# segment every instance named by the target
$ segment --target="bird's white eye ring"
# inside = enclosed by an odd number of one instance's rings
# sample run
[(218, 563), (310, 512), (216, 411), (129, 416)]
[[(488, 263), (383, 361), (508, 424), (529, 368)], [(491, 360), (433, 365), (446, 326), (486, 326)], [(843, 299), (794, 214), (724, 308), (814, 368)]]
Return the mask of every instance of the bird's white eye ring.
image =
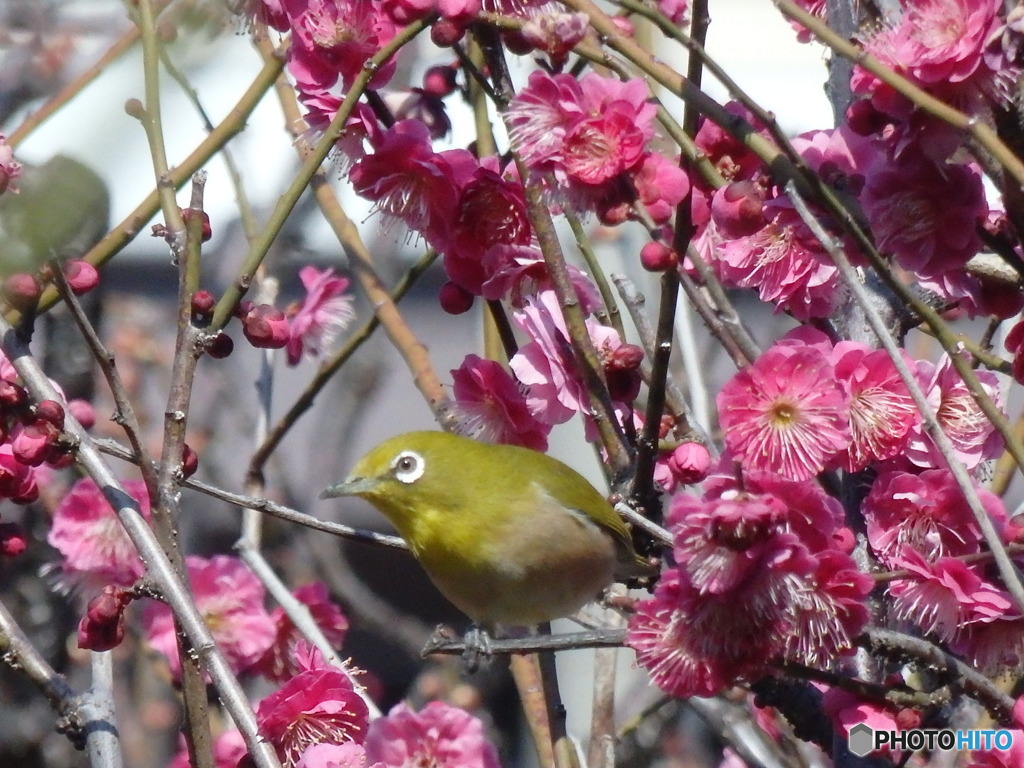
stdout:
[(421, 455), (413, 451), (404, 451), (395, 457), (391, 465), (396, 478), (401, 482), (408, 484), (413, 483), (421, 477), (425, 469), (425, 463)]

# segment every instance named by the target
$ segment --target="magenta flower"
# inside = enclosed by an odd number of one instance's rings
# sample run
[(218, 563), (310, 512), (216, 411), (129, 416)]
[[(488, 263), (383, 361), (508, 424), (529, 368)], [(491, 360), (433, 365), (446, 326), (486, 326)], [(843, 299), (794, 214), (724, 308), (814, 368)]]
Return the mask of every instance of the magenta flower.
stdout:
[(531, 413), (523, 392), (525, 388), (510, 375), (500, 363), (469, 354), (458, 369), (452, 370), (454, 402), (450, 408), (459, 423), (461, 433), (485, 442), (518, 445), (542, 452), (547, 450), (547, 438), (552, 426), (541, 422)]
[[(896, 568), (909, 548), (928, 560), (978, 553), (981, 549), (982, 534), (951, 472), (947, 469), (936, 469), (914, 474), (896, 471), (884, 473), (877, 478), (863, 504), (868, 540), (877, 557), (890, 568)], [(997, 530), (1001, 530), (1007, 517), (1000, 498), (978, 486), (976, 491)]]
[(433, 151), (428, 128), (417, 120), (402, 120), (381, 134), (372, 154), (365, 155), (351, 169), (349, 176), (356, 193), (375, 203), (375, 209), (391, 219), (401, 220), (413, 231), (424, 235), (430, 243), (442, 249), (455, 216), (460, 187), (478, 165), (468, 150), (455, 150), (439, 153)]
[(908, 150), (890, 162), (876, 164), (870, 171), (860, 199), (878, 248), (893, 255), (903, 268), (931, 277), (946, 271), (963, 267), (982, 247), (975, 225), (985, 220), (988, 212), (980, 174), (975, 168), (961, 164), (937, 164), (920, 153)]
[(404, 703), (397, 704), (386, 716), (372, 722), (364, 744), (368, 759), (381, 761), (390, 768), (419, 768), (424, 765), (433, 768), (500, 768), (496, 749), (487, 739), (480, 719), (459, 708), (450, 706), (440, 701), (429, 702), (419, 713), (413, 711)]
[(279, 689), (259, 702), (256, 709), (256, 717), (260, 733), (273, 745), (286, 768), (294, 766), (309, 747), (316, 744), (343, 744), (349, 742), (363, 743), (369, 721), (367, 705), (359, 695), (349, 674), (342, 670), (327, 664), (320, 652), (304, 643), (296, 652), (300, 672), (282, 685)]
[(828, 316), (834, 308), (838, 292), (838, 270), (826, 254), (823, 247), (786, 200), (769, 200), (764, 207), (765, 224), (753, 233), (730, 239), (723, 237), (717, 245), (716, 266), (724, 282), (739, 287), (756, 289), (762, 300), (776, 304), (779, 309), (787, 311), (799, 320)]
[(310, 265), (300, 270), (299, 275), (307, 294), (297, 308), (289, 312), (288, 340), (286, 347), (288, 365), (297, 365), (304, 351), (312, 357), (318, 356), (353, 319), (352, 298), (344, 293), (350, 282), (345, 278), (335, 277), (332, 268), (320, 271)]
[(813, 665), (847, 652), (869, 616), (863, 602), (874, 583), (858, 571), (851, 557), (834, 548), (832, 535), (841, 519), (839, 505), (810, 483), (798, 484), (761, 473), (748, 476), (762, 492), (739, 490), (736, 482), (721, 475), (708, 480), (709, 490), (701, 500), (683, 494), (675, 497), (666, 520), (673, 531), (676, 566), (664, 575), (650, 600), (641, 601), (630, 621), (628, 643), (658, 686), (673, 696), (712, 695), (739, 679), (757, 677), (771, 659), (788, 658)]
[[(54, 512), (53, 519), (47, 541), (61, 553), (60, 565), (63, 575), (72, 583), (91, 588), (91, 592), (97, 592), (107, 585), (129, 586), (142, 576), (145, 570), (134, 546), (112, 508), (94, 481), (87, 477), (77, 481), (61, 500)], [(144, 483), (140, 480), (129, 480), (124, 483), (124, 488), (139, 504), (143, 515), (148, 520), (150, 512), (149, 497)]]
[[(197, 608), (207, 624), (218, 646), (235, 672), (246, 670), (258, 661), (274, 641), (276, 630), (274, 622), (264, 607), (265, 590), (262, 583), (240, 559), (233, 556), (217, 555), (208, 560), (198, 556), (186, 557), (186, 566), (192, 593)], [(173, 675), (177, 678), (181, 670), (173, 618), (170, 608), (165, 603), (153, 601), (143, 611), (143, 623), (148, 643), (167, 658)]]
[[(911, 429), (920, 424), (920, 415), (906, 385), (885, 350), (871, 350), (867, 345), (850, 341), (844, 341), (837, 344), (832, 356), (838, 380), (845, 386), (850, 398), (850, 415), (851, 443), (841, 457), (841, 465), (849, 472), (861, 471), (874, 462), (892, 458), (902, 453), (908, 442)], [(913, 371), (913, 363), (904, 352), (904, 359)]]
[[(507, 300), (514, 308), (522, 308), (531, 295), (555, 289), (542, 254), (534, 247), (514, 246), (498, 244), (489, 249), (485, 256), (483, 267), (489, 276), (481, 289), (484, 298), (494, 300)], [(591, 314), (603, 307), (603, 302), (595, 284), (587, 275), (571, 264), (567, 264), (568, 273), (584, 314)]]
[[(303, 637), (282, 608), (278, 606), (270, 615), (276, 627), (276, 635), (274, 641), (253, 669), (273, 681), (281, 682), (299, 673), (296, 658), (296, 650)], [(340, 648), (350, 625), (341, 610), (331, 599), (326, 586), (321, 582), (313, 582), (292, 590), (294, 597), (304, 604), (332, 647)]]
[[(929, 403), (935, 411), (939, 424), (952, 444), (955, 455), (967, 469), (974, 469), (984, 461), (997, 457), (1003, 450), (1003, 439), (973, 398), (948, 355), (944, 354), (937, 366), (923, 360), (917, 362), (917, 375)], [(921, 467), (945, 467), (945, 462), (931, 438), (922, 426), (912, 427), (905, 455), (915, 465)], [(994, 373), (978, 369), (974, 372), (983, 389), (998, 408), (1002, 408), (998, 380)]]
[(806, 345), (775, 345), (767, 350), (749, 367), (736, 374), (722, 389), (717, 398), (720, 421), (726, 445), (747, 468), (773, 472), (793, 480), (806, 480), (824, 469), (850, 442), (848, 399), (836, 379), (834, 369), (822, 352)]
[[(397, 27), (383, 9), (384, 4), (375, 0), (282, 0), (281, 4), (292, 32), (292, 44), (288, 51), (288, 70), (297, 80), (300, 91), (310, 89), (316, 91), (329, 89), (337, 83), (339, 76), (346, 89), (363, 69), (365, 62), (393, 37)], [(392, 60), (376, 70), (369, 87), (379, 88), (389, 81), (395, 70), (396, 63)]]

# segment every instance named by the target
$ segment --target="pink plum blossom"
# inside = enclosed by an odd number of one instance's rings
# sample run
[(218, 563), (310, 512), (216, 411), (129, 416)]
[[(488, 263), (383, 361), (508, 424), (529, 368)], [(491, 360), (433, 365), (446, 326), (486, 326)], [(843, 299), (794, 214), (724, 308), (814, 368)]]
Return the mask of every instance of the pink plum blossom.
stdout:
[(353, 319), (352, 296), (343, 294), (350, 282), (345, 278), (335, 277), (332, 269), (320, 270), (308, 265), (300, 270), (299, 275), (307, 294), (300, 304), (289, 313), (289, 334), (286, 348), (288, 364), (297, 365), (304, 352), (313, 357), (318, 356)]
[(285, 766), (295, 766), (299, 759), (308, 748), (316, 744), (344, 744), (348, 742), (364, 743), (369, 722), (368, 707), (357, 692), (349, 673), (326, 663), (321, 653), (304, 642), (297, 649), (296, 656), (299, 672), (283, 684), (278, 690), (261, 700), (256, 707), (256, 716), (260, 734), (273, 745)]
[[(93, 480), (84, 477), (76, 482), (61, 500), (54, 512), (53, 519), (47, 541), (61, 553), (60, 565), (63, 575), (73, 583), (87, 582), (98, 590), (107, 584), (129, 586), (142, 576), (145, 570), (136, 550), (113, 509)], [(148, 520), (150, 512), (149, 499), (145, 484), (140, 480), (127, 480), (123, 485), (128, 494), (138, 502), (143, 516)]]
[(459, 188), (476, 166), (476, 160), (466, 150), (451, 150), (435, 154), (430, 142), (429, 129), (419, 121), (403, 119), (382, 134), (375, 145), (373, 153), (364, 155), (351, 169), (349, 176), (356, 193), (375, 203), (375, 209), (387, 217), (402, 221), (413, 231), (424, 235), (430, 243), (439, 244), (455, 216)]
[(437, 701), (429, 702), (420, 712), (413, 712), (404, 702), (392, 708), (386, 717), (378, 719), (372, 722), (364, 745), (369, 759), (381, 761), (390, 768), (418, 768), (423, 765), (435, 768), (500, 768), (496, 749), (487, 739), (480, 719), (459, 708)]
[[(944, 354), (937, 366), (927, 361), (917, 361), (917, 375), (929, 404), (934, 410), (940, 425), (952, 444), (955, 456), (969, 469), (974, 469), (984, 461), (997, 457), (1003, 451), (1003, 439), (994, 426), (975, 401), (953, 364), (949, 356)], [(921, 467), (943, 467), (945, 462), (933, 441), (922, 426), (912, 427), (905, 455), (915, 465)], [(974, 372), (982, 387), (997, 408), (1002, 408), (998, 380), (993, 373), (979, 369)]]
[(848, 398), (836, 380), (833, 366), (822, 352), (807, 345), (775, 345), (767, 350), (750, 366), (740, 371), (724, 385), (717, 398), (720, 422), (724, 432), (726, 445), (747, 468), (775, 472), (793, 480), (803, 480), (812, 477), (832, 462), (837, 453), (847, 448), (850, 440)]
[(838, 271), (819, 242), (787, 201), (779, 199), (766, 202), (763, 210), (764, 224), (754, 232), (732, 239), (723, 237), (717, 245), (716, 267), (723, 281), (737, 287), (756, 289), (762, 300), (776, 304), (779, 310), (787, 311), (799, 320), (829, 316), (837, 302), (839, 281)]
[(452, 370), (454, 402), (451, 409), (459, 423), (461, 433), (486, 442), (518, 445), (542, 452), (547, 451), (547, 439), (551, 426), (540, 421), (531, 413), (524, 392), (524, 387), (512, 377), (500, 363), (469, 354), (458, 369)]
[(294, 768), (388, 768), (382, 762), (376, 762), (371, 765), (368, 760), (365, 750), (362, 745), (350, 741), (340, 744), (330, 744), (326, 743), (314, 744), (305, 749), (296, 763)]
[[(530, 295), (554, 290), (554, 285), (542, 253), (534, 247), (495, 245), (486, 252), (483, 266), (488, 278), (481, 288), (483, 297), (490, 300), (507, 300), (513, 307), (521, 309)], [(566, 264), (568, 275), (579, 299), (581, 308), (585, 314), (591, 314), (603, 307), (603, 301), (595, 284), (587, 275), (571, 264)]]
[[(872, 463), (892, 458), (900, 454), (908, 442), (911, 428), (920, 424), (920, 415), (906, 385), (885, 350), (871, 350), (867, 345), (850, 341), (844, 341), (837, 344), (832, 356), (837, 378), (845, 387), (850, 397), (850, 414), (851, 444), (842, 455), (841, 465), (849, 472), (861, 471)], [(908, 368), (913, 371), (913, 363), (906, 354), (902, 353)]]
[[(395, 34), (397, 27), (383, 9), (385, 4), (372, 0), (281, 0), (292, 34), (292, 44), (288, 50), (288, 69), (298, 82), (299, 90), (325, 90), (335, 85), (339, 77), (346, 88), (363, 70), (365, 62), (380, 50)], [(369, 86), (377, 89), (389, 81), (395, 70), (395, 64), (393, 59), (377, 69)]]
[[(274, 641), (253, 668), (272, 681), (281, 682), (297, 674), (296, 649), (303, 637), (282, 607), (276, 607), (270, 615), (276, 627), (276, 635)], [(332, 647), (338, 648), (342, 645), (349, 626), (348, 621), (338, 606), (331, 600), (326, 586), (321, 582), (313, 582), (294, 589), (293, 594), (309, 611), (314, 621)]]
[[(239, 672), (248, 669), (261, 658), (274, 641), (276, 633), (275, 623), (264, 607), (265, 591), (262, 583), (240, 559), (234, 556), (216, 555), (209, 559), (193, 555), (186, 558), (189, 582), (196, 607), (209, 627), (214, 639), (234, 671)], [(181, 670), (173, 618), (170, 608), (162, 602), (152, 601), (143, 612), (143, 622), (148, 643), (166, 657), (176, 678)]]
[[(877, 557), (893, 569), (910, 548), (927, 559), (961, 556), (981, 552), (983, 537), (971, 511), (951, 472), (947, 469), (936, 469), (914, 474), (897, 471), (885, 472), (875, 480), (863, 504), (868, 540)], [(976, 488), (976, 492), (997, 530), (1002, 528), (1006, 515), (1000, 498), (982, 488)]]

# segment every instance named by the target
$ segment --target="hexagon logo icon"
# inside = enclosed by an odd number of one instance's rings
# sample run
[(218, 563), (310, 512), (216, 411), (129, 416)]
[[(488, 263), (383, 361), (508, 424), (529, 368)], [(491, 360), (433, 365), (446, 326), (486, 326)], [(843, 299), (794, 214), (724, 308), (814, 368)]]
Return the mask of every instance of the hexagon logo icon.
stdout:
[(848, 747), (851, 753), (859, 757), (863, 757), (869, 754), (873, 749), (873, 729), (865, 724), (861, 723), (850, 729), (848, 740)]

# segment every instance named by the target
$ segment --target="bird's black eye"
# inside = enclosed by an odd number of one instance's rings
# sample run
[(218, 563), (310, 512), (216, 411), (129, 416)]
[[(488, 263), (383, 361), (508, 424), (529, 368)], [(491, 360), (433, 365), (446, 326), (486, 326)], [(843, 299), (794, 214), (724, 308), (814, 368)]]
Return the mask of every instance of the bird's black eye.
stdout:
[(404, 451), (393, 460), (392, 465), (395, 477), (400, 481), (404, 483), (412, 483), (421, 477), (425, 467), (425, 463), (421, 455), (412, 451)]

